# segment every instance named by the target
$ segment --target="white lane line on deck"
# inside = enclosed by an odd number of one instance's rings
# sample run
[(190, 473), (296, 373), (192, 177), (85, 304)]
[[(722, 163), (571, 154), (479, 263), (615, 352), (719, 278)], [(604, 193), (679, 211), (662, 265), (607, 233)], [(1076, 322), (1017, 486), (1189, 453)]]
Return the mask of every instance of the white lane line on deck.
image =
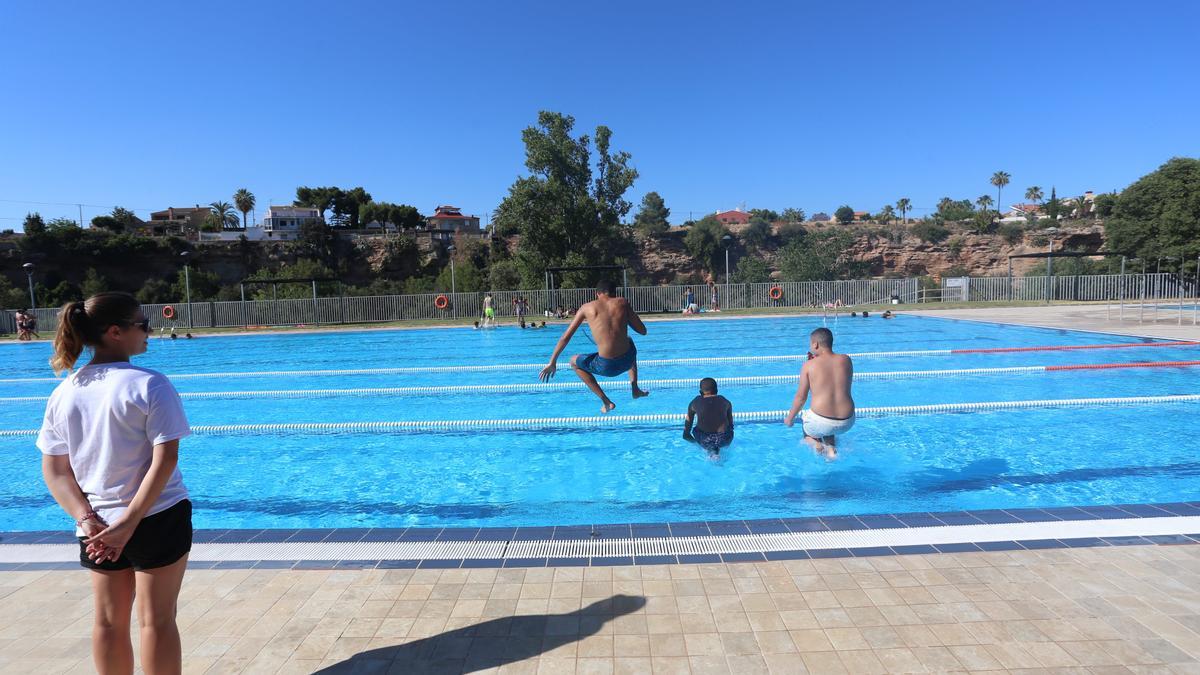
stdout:
[[(384, 560), (567, 558), (739, 553), (1030, 540), (1169, 535), (1200, 532), (1200, 516), (1173, 516), (1165, 517), (1017, 523), (789, 533), (656, 538), (512, 541), (358, 542), (276, 543), (194, 543), (190, 557), (194, 561), (304, 560)], [(77, 544), (0, 544), (0, 563), (47, 562), (69, 562), (79, 560)]]

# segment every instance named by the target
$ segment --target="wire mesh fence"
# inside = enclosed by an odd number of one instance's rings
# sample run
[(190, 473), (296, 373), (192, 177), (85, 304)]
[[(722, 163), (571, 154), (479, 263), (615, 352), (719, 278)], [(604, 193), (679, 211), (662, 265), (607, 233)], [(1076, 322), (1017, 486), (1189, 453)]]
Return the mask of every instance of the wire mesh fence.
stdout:
[[(485, 292), (371, 296), (343, 296), (264, 300), (184, 302), (142, 306), (155, 330), (229, 327), (290, 326), (393, 322), (411, 320), (448, 320), (483, 316)], [(926, 296), (917, 278), (739, 284), (647, 286), (618, 289), (639, 313), (678, 313), (692, 303), (700, 310), (774, 308), (778, 307), (817, 308), (831, 304), (850, 306), (922, 301)], [(1002, 277), (943, 279), (938, 301), (1121, 301), (1128, 302), (1197, 298), (1196, 282), (1170, 274), (1133, 274), (1041, 277)], [(489, 293), (498, 316), (516, 317), (519, 298), (527, 301), (529, 320), (569, 314), (595, 297), (592, 288), (495, 291)], [(39, 334), (48, 335), (56, 329), (58, 308), (38, 308), (29, 311), (37, 318)], [(0, 333), (16, 333), (15, 310), (0, 311)]]

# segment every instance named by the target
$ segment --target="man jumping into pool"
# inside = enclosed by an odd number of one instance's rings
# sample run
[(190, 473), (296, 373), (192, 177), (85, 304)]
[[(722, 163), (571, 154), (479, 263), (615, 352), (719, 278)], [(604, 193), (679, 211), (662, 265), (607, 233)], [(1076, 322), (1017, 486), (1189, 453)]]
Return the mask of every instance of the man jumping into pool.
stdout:
[(599, 385), (595, 376), (614, 377), (628, 371), (633, 399), (649, 396), (649, 392), (639, 389), (637, 382), (636, 346), (626, 333), (631, 326), (639, 335), (647, 335), (647, 328), (625, 298), (615, 296), (615, 285), (605, 279), (596, 286), (596, 299), (583, 305), (557, 343), (548, 365), (541, 370), (539, 378), (546, 383), (555, 375), (557, 360), (581, 324), (587, 320), (598, 352), (585, 355), (581, 354), (572, 357), (571, 365), (577, 375), (602, 402), (602, 413), (608, 413), (616, 407)]
[(791, 428), (811, 390), (812, 398), (811, 406), (801, 416), (806, 443), (829, 460), (837, 459), (836, 437), (849, 431), (855, 423), (855, 405), (851, 395), (853, 368), (851, 357), (833, 352), (833, 334), (829, 329), (821, 327), (813, 331), (810, 336), (809, 360), (801, 368), (799, 385), (790, 410), (785, 419), (785, 424)]

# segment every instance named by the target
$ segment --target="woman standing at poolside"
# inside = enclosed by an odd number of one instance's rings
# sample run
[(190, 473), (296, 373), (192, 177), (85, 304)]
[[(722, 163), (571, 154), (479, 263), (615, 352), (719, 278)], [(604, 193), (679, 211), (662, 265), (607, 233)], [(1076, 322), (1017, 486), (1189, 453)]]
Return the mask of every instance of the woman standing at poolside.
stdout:
[(61, 308), (51, 364), (57, 374), (72, 370), (85, 347), (93, 348), (92, 360), (65, 379), (50, 396), (38, 441), (45, 482), (58, 504), (75, 520), (82, 567), (90, 569), (95, 605), (92, 647), (95, 666), (100, 673), (133, 673), (134, 663), (130, 632), (131, 613), (136, 593), (143, 670), (147, 673), (177, 673), (181, 671), (181, 645), (175, 618), (177, 601), (191, 545), (191, 504), (177, 467), (179, 439), (191, 434), (178, 393), (164, 375), (132, 365), (129, 358), (146, 352), (150, 328), (137, 300), (129, 294), (109, 292)]

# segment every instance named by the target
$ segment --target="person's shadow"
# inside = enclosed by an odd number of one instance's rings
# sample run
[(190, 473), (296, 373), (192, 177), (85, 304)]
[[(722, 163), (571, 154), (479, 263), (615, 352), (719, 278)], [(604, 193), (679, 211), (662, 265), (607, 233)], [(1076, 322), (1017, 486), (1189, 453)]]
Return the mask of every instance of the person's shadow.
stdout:
[(384, 647), (358, 653), (343, 661), (316, 672), (325, 674), (344, 673), (430, 672), (447, 673), (470, 673), (493, 668), (535, 657), (564, 645), (598, 633), (603, 624), (619, 616), (632, 613), (645, 606), (646, 598), (639, 596), (616, 595), (593, 603), (576, 611), (564, 614), (502, 617), (395, 646)]

